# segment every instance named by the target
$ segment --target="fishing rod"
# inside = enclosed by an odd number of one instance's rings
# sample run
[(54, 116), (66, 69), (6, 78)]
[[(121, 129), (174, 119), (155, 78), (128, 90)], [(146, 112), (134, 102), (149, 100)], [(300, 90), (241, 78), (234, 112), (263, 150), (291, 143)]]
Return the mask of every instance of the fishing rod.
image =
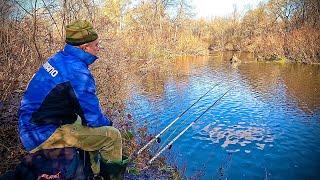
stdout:
[(163, 148), (150, 160), (149, 160), (148, 164), (150, 165), (161, 153), (167, 149), (172, 147), (172, 144), (188, 130), (191, 126), (195, 124), (197, 120), (198, 120), (209, 110), (219, 101), (234, 87), (232, 87), (229, 89), (218, 99), (209, 107), (198, 117), (192, 122), (181, 132), (171, 141)]
[(138, 155), (143, 151), (156, 140), (159, 142), (160, 142), (160, 138), (159, 137), (169, 128), (178, 120), (190, 109), (198, 102), (204, 97), (212, 90), (217, 86), (222, 83), (221, 82), (220, 80), (220, 82), (216, 84), (211, 88), (195, 102), (184, 111), (181, 114), (180, 113), (178, 117), (167, 126), (158, 134), (154, 137), (144, 146), (137, 152), (137, 156)]

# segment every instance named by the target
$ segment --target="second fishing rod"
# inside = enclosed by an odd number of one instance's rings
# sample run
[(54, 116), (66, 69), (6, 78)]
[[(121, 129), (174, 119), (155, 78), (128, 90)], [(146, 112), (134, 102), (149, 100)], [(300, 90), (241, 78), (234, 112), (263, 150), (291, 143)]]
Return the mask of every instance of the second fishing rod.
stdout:
[(179, 138), (192, 126), (208, 111), (220, 101), (229, 91), (233, 89), (233, 87), (230, 88), (211, 105), (204, 111), (194, 120), (184, 129), (171, 141), (163, 148), (150, 160), (149, 160), (148, 164), (150, 165), (155, 159), (167, 149), (170, 149), (173, 143)]
[(159, 137), (165, 132), (177, 121), (189, 110), (204, 97), (211, 91), (216, 87), (222, 83), (220, 82), (219, 82), (216, 84), (211, 88), (203, 95), (196, 101), (184, 111), (180, 114), (179, 114), (177, 118), (175, 119), (159, 133), (154, 137), (144, 146), (137, 152), (137, 156), (138, 155), (142, 152), (150, 145), (155, 141), (158, 140), (159, 142)]

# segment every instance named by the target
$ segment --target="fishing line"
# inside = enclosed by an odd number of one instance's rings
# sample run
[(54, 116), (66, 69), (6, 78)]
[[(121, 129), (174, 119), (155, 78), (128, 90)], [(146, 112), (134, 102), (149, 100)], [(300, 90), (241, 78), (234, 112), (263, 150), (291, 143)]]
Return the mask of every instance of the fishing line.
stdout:
[(159, 142), (161, 141), (159, 137), (168, 129), (177, 121), (190, 109), (198, 102), (204, 97), (212, 90), (217, 86), (222, 83), (221, 82), (220, 80), (220, 82), (216, 84), (211, 88), (203, 95), (196, 101), (184, 111), (173, 121), (167, 126), (158, 134), (153, 138), (144, 146), (139, 150), (137, 154), (138, 154), (138, 155), (150, 145), (156, 140)]
[[(177, 126), (170, 134), (163, 143), (163, 145), (159, 148), (157, 149), (161, 149), (166, 146), (166, 144), (176, 131), (187, 124), (187, 120), (193, 115), (189, 115), (189, 116), (181, 121), (180, 125)], [(168, 149), (170, 150), (172, 146), (169, 146)]]
[(229, 89), (209, 107), (199, 116), (190, 124), (181, 132), (171, 141), (162, 149), (148, 162), (149, 166), (164, 150), (165, 150), (172, 146), (173, 143), (180, 137), (192, 126), (208, 111), (218, 102), (232, 89), (234, 88), (232, 87)]
[[(172, 136), (178, 129), (187, 124), (187, 119), (188, 119), (193, 115), (189, 115), (187, 118), (182, 120), (180, 124), (181, 125), (179, 125), (170, 133), (169, 137), (167, 137), (162, 146), (159, 148), (157, 149), (162, 149), (166, 144)], [(169, 149), (170, 150), (172, 146), (171, 146), (167, 148)]]
[[(158, 127), (161, 122), (162, 122), (160, 118), (154, 118), (154, 121), (151, 122), (151, 124), (157, 124), (156, 126)], [(172, 104), (171, 102), (169, 106), (174, 109), (177, 107), (175, 106), (174, 108), (173, 104), (177, 104), (176, 100), (175, 102), (174, 100)], [(215, 87), (221, 84), (223, 82), (221, 81), (215, 85)], [(203, 95), (203, 97), (200, 97), (200, 99), (204, 97), (206, 95), (209, 93), (207, 91), (207, 93)], [(198, 82), (200, 85), (205, 83), (201, 81), (202, 82)], [(157, 142), (159, 143), (161, 141), (158, 137)], [(183, 97), (177, 96), (175, 98), (179, 97), (177, 98), (181, 99)], [(212, 87), (209, 91), (210, 92), (214, 87)], [(195, 105), (195, 103), (199, 102), (199, 98), (198, 101), (194, 103)], [(179, 103), (181, 103), (180, 100)], [(164, 105), (164, 104), (165, 103), (161, 104)], [(190, 106), (189, 110), (191, 108)], [(185, 110), (188, 111), (188, 110), (189, 109)]]

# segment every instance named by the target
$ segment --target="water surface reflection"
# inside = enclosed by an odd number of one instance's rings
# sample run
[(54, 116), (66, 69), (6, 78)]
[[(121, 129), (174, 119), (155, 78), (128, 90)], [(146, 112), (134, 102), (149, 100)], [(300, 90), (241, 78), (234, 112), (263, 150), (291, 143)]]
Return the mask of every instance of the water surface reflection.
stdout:
[[(237, 54), (243, 61), (235, 66), (230, 64), (229, 60), (233, 54), (218, 52), (209, 57), (186, 57), (177, 59), (168, 66), (168, 73), (154, 71), (139, 77), (141, 81), (132, 82), (133, 88), (127, 106), (128, 112), (132, 113), (137, 121), (138, 125), (147, 122), (150, 134), (156, 134), (167, 125), (215, 84), (220, 84), (193, 108), (185, 114), (171, 130), (164, 135), (162, 139), (172, 138), (196, 118), (228, 89), (234, 87), (216, 106), (207, 113), (175, 143), (172, 150), (175, 160), (169, 159), (168, 161), (177, 165), (182, 168), (186, 166), (185, 176), (190, 177), (200, 170), (204, 171), (203, 179), (214, 178), (248, 179), (263, 178), (281, 179), (286, 178), (291, 179), (320, 178), (320, 174), (316, 171), (320, 168), (320, 142), (319, 138), (320, 132), (320, 66), (292, 64), (284, 64), (255, 62), (251, 54)], [(156, 151), (159, 146), (154, 146), (151, 150)]]

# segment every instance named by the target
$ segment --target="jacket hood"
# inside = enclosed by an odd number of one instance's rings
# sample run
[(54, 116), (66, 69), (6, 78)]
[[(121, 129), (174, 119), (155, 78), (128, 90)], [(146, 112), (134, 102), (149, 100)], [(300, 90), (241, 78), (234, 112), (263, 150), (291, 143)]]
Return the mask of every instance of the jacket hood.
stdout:
[(98, 57), (87, 52), (86, 52), (83, 50), (77, 47), (67, 44), (66, 44), (64, 48), (64, 52), (77, 58), (84, 62), (85, 64), (89, 65), (93, 63), (97, 58), (98, 60)]

